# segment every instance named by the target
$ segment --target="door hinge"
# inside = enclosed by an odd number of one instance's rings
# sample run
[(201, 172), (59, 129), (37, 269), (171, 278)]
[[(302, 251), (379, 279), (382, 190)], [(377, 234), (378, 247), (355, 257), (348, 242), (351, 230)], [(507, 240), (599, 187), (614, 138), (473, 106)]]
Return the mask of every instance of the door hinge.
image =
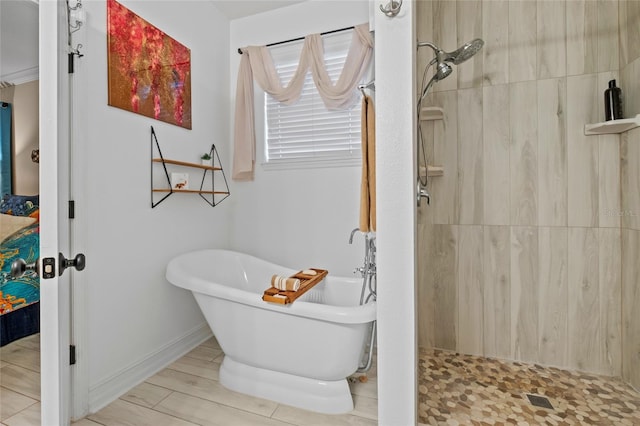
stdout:
[(74, 55), (76, 55), (72, 52), (70, 53), (68, 53), (68, 74), (73, 74), (74, 72)]
[(69, 219), (74, 219), (75, 217), (75, 201), (73, 200), (69, 200), (68, 203), (68, 215)]
[(75, 365), (76, 363), (76, 349), (75, 345), (70, 345), (70, 365)]

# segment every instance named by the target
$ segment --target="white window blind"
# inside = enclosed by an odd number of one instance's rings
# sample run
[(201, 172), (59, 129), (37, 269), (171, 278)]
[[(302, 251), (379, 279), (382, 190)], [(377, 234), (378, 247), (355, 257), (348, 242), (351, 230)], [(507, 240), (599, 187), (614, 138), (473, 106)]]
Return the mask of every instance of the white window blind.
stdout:
[[(269, 95), (265, 93), (265, 121), (266, 145), (265, 154), (267, 164), (289, 164), (320, 161), (335, 164), (342, 162), (349, 162), (361, 158), (361, 108), (358, 91), (354, 91), (355, 104), (348, 110), (327, 110), (324, 105), (317, 91), (310, 72), (308, 71), (300, 99), (292, 105), (285, 105), (275, 100)], [(325, 63), (330, 78), (335, 83), (339, 77), (345, 62), (352, 36), (352, 30), (347, 32), (324, 37)], [(295, 42), (295, 46), (287, 45), (283, 47), (272, 48), (271, 52), (281, 82), (287, 84), (295, 72), (298, 64), (299, 52), (303, 42)]]

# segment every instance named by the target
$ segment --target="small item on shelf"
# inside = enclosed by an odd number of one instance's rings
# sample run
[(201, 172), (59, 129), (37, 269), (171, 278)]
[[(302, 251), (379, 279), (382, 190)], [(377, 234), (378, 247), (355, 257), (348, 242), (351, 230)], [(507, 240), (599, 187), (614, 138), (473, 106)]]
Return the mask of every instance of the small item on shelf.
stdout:
[(171, 185), (174, 190), (189, 190), (189, 177), (188, 173), (179, 173), (171, 172)]
[(616, 87), (616, 80), (614, 79), (609, 81), (609, 88), (605, 90), (604, 98), (605, 104), (605, 120), (607, 121), (621, 119), (623, 118), (622, 101), (622, 95), (620, 87)]
[(201, 164), (207, 166), (211, 166), (212, 164), (212, 158), (210, 154), (211, 153), (204, 153), (201, 157)]

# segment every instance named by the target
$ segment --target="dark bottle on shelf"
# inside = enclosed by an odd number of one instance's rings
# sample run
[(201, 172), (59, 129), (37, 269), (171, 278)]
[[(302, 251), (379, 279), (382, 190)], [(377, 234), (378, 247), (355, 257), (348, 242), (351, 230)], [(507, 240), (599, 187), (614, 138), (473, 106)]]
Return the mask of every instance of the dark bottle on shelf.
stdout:
[(609, 80), (609, 88), (605, 90), (604, 98), (605, 102), (605, 120), (608, 121), (623, 118), (622, 103), (622, 98), (621, 89), (618, 87), (616, 87), (616, 80)]

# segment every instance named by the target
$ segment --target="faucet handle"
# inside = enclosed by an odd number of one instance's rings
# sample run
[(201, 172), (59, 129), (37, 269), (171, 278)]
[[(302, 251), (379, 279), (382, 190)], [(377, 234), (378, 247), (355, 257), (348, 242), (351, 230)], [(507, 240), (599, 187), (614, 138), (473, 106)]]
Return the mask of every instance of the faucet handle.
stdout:
[(353, 272), (355, 274), (359, 272), (363, 277), (365, 273), (365, 268), (363, 267), (357, 267), (359, 268), (355, 268)]

